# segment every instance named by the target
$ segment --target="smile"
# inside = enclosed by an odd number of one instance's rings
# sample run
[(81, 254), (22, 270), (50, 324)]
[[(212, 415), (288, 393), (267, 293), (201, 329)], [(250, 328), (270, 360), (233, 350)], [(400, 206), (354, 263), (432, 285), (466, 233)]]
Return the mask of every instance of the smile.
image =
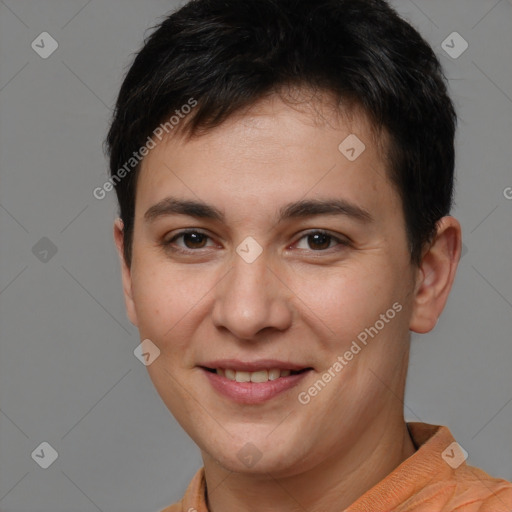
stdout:
[(276, 379), (293, 375), (306, 371), (308, 369), (298, 370), (299, 371), (284, 369), (282, 370), (277, 368), (260, 370), (251, 372), (249, 371), (229, 369), (218, 368), (214, 369), (206, 369), (209, 371), (214, 372), (218, 375), (224, 376), (229, 380), (239, 382), (248, 382), (259, 383), (276, 380)]
[(239, 404), (261, 404), (273, 398), (298, 385), (301, 380), (313, 369), (311, 368), (305, 368), (298, 370), (282, 369), (276, 368), (262, 369), (254, 371), (240, 370), (229, 368), (213, 368), (201, 367), (209, 383), (215, 391), (224, 397), (226, 397)]

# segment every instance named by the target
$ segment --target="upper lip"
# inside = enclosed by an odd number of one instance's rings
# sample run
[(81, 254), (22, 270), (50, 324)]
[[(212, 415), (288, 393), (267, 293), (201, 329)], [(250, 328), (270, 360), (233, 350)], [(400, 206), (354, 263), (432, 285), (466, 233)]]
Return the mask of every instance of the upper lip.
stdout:
[(292, 370), (296, 371), (312, 367), (304, 365), (273, 359), (260, 359), (252, 361), (243, 361), (235, 359), (222, 359), (220, 360), (208, 361), (198, 366), (214, 369), (220, 368), (253, 372), (268, 369)]

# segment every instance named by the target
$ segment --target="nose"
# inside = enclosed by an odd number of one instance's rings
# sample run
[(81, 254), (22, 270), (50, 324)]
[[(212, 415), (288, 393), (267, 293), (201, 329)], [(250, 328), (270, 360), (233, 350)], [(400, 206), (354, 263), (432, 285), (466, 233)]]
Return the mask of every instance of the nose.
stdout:
[(271, 269), (265, 251), (251, 264), (235, 254), (232, 268), (215, 288), (215, 302), (212, 314), (214, 324), (218, 328), (224, 328), (230, 331), (236, 338), (246, 340), (257, 340), (258, 334), (265, 329), (270, 330), (276, 329), (282, 331), (286, 330), (290, 325), (293, 317), (292, 304), (293, 293), (286, 284), (285, 276), (280, 274), (274, 263)]

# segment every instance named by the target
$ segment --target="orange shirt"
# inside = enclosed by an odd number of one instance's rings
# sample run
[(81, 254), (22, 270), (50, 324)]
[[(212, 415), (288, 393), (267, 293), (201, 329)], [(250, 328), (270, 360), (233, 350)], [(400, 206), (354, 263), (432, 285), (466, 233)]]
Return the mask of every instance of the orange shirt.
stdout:
[[(512, 483), (492, 477), (480, 469), (467, 465), (461, 450), (447, 427), (417, 422), (406, 423), (417, 451), (377, 484), (362, 495), (343, 512), (512, 512)], [(159, 512), (208, 512), (205, 501), (205, 491), (204, 468), (201, 468), (192, 479), (181, 501), (162, 510)]]

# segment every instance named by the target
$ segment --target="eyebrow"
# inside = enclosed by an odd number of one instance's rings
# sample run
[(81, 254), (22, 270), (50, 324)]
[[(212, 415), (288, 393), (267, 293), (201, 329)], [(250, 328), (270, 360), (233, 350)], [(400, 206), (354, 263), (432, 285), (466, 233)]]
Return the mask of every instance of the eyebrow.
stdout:
[[(279, 209), (278, 216), (279, 222), (295, 218), (303, 218), (322, 215), (342, 215), (363, 223), (372, 223), (374, 219), (369, 211), (344, 199), (338, 198), (334, 199), (319, 199), (301, 200), (287, 204)], [(202, 201), (184, 200), (172, 197), (167, 197), (149, 208), (144, 215), (145, 222), (152, 222), (161, 217), (179, 214), (194, 217), (200, 219), (207, 219), (225, 222), (225, 214), (219, 209)]]

